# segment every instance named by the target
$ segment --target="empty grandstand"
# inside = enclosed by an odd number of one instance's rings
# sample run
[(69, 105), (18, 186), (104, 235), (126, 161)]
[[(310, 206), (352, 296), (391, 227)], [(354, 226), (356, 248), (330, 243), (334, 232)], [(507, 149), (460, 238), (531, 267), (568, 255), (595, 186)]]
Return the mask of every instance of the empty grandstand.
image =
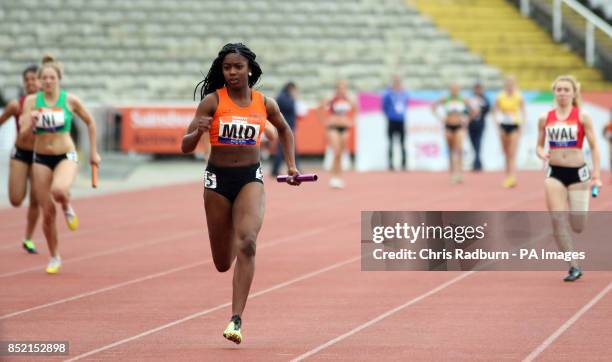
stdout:
[[(506, 0), (411, 0), (421, 12), (431, 17), (435, 24), (449, 32), (453, 39), (464, 43), (472, 51), (482, 56), (488, 64), (497, 66), (505, 73), (517, 74), (521, 87), (526, 89), (541, 90), (549, 90), (551, 80), (560, 74), (573, 74), (580, 80), (585, 89), (594, 90), (612, 89), (612, 83), (604, 78), (602, 70), (589, 66), (576, 47), (572, 47), (569, 37), (559, 39), (560, 43), (555, 42), (552, 34), (538, 24), (528, 17), (522, 16), (517, 5), (524, 3), (536, 10), (544, 8), (550, 13), (553, 0), (510, 1)], [(567, 26), (581, 20), (570, 16), (572, 12), (564, 11), (565, 22)], [(584, 20), (578, 27), (584, 30)], [(583, 30), (581, 39), (585, 39)]]
[(485, 65), (481, 57), (469, 51), (402, 0), (366, 0), (354, 1), (300, 0), (296, 1), (266, 0), (221, 2), (217, 1), (113, 0), (2, 1), (0, 9), (0, 83), (8, 95), (16, 92), (20, 82), (19, 73), (26, 64), (39, 61), (41, 53), (50, 52), (64, 63), (66, 69), (65, 86), (79, 94), (88, 101), (138, 101), (189, 100), (196, 84), (222, 44), (237, 41), (245, 42), (258, 54), (265, 73), (261, 86), (265, 92), (276, 92), (287, 79), (295, 80), (300, 85), (304, 98), (314, 100), (328, 93), (337, 78), (348, 78), (355, 90), (378, 90), (387, 84), (391, 74), (401, 74), (411, 89), (442, 89), (453, 80), (464, 86), (471, 85), (477, 77), (490, 87), (500, 85), (501, 73), (497, 68)]

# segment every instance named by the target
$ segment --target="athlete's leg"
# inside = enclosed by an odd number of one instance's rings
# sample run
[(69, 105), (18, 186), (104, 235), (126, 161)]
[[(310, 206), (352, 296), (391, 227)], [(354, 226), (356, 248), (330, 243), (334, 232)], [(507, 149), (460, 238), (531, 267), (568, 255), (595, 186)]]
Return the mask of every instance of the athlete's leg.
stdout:
[(57, 230), (55, 222), (56, 214), (55, 202), (52, 199), (50, 191), (53, 178), (53, 171), (47, 166), (42, 164), (34, 163), (32, 167), (33, 175), (33, 186), (34, 194), (42, 209), (43, 213), (43, 230), (51, 256), (54, 257), (58, 255), (57, 250), (58, 243), (57, 234)]
[(462, 156), (463, 144), (465, 133), (463, 127), (455, 132), (453, 142), (454, 146), (455, 160), (455, 165), (454, 167), (456, 176), (458, 181), (462, 181), (462, 173), (463, 169)]
[(204, 200), (207, 226), (209, 237), (212, 255), (215, 266), (219, 272), (225, 272), (230, 269), (235, 256), (234, 249), (234, 239), (232, 217), (232, 206), (229, 200), (220, 194), (216, 192), (204, 189)]
[(28, 164), (23, 162), (19, 160), (11, 159), (9, 166), (9, 198), (11, 205), (15, 207), (19, 207), (23, 201), (26, 195), (27, 187), (27, 183), (30, 167)]
[(521, 132), (520, 129), (516, 129), (508, 135), (507, 160), (507, 171), (508, 177), (511, 177), (514, 181), (516, 178), (516, 160), (519, 141)]
[[(552, 216), (553, 235), (560, 250), (564, 252), (574, 252), (574, 244), (572, 239), (568, 217), (569, 206), (568, 199), (568, 192), (566, 187), (557, 179), (550, 177), (545, 179), (545, 188), (547, 207)], [(570, 263), (571, 267), (577, 268), (578, 264), (574, 259)]]
[(328, 144), (331, 148), (333, 153), (333, 159), (331, 171), (332, 177), (336, 177), (340, 176), (341, 172), (341, 162), (342, 156), (341, 151), (341, 137), (340, 132), (334, 129), (328, 129), (327, 132)]
[(53, 173), (53, 180), (50, 191), (53, 199), (60, 205), (65, 216), (68, 227), (72, 230), (76, 230), (78, 226), (78, 219), (70, 204), (70, 188), (77, 174), (78, 168), (78, 164), (73, 160), (65, 159), (58, 163)]
[(256, 182), (252, 182), (245, 185), (241, 190), (234, 203), (232, 211), (233, 227), (235, 234), (236, 265), (234, 270), (233, 283), (232, 315), (242, 315), (247, 300), (255, 269), (256, 240), (262, 225), (265, 208), (265, 202), (264, 187), (262, 183)]
[(33, 173), (31, 165), (29, 169), (29, 205), (27, 216), (26, 236), (25, 234), (26, 241), (31, 239), (40, 214), (40, 206), (35, 195), (33, 187)]
[(451, 176), (451, 178), (454, 174), (454, 145), (453, 140), (454, 140), (452, 131), (451, 131), (447, 129), (445, 131), (445, 138), (447, 143), (448, 153), (449, 172)]
[(570, 223), (572, 230), (578, 233), (582, 232), (586, 224), (589, 207), (589, 200), (590, 196), (589, 189), (590, 181), (568, 185), (568, 195), (570, 215)]

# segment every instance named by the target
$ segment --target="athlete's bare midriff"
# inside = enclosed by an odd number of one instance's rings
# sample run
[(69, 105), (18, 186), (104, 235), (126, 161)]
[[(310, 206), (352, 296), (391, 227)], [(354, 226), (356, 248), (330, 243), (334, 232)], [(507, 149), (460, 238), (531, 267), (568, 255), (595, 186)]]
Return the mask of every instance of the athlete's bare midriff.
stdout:
[(575, 148), (567, 148), (563, 149), (561, 148), (559, 149), (554, 149), (550, 150), (549, 155), (549, 164), (554, 166), (567, 167), (582, 167), (585, 163), (584, 155), (581, 149)]
[(17, 137), (15, 144), (18, 148), (26, 150), (32, 150), (34, 149), (35, 139), (35, 135), (32, 133), (28, 133), (26, 134), (18, 134)]
[(350, 117), (345, 115), (336, 115), (332, 114), (328, 116), (327, 121), (327, 126), (335, 126), (346, 127), (350, 127), (352, 123)]
[(36, 135), (36, 140), (34, 149), (35, 153), (39, 154), (50, 155), (59, 155), (67, 153), (75, 150), (75, 146), (70, 135), (70, 133), (66, 132), (60, 133), (50, 133), (40, 134)]
[(445, 119), (445, 124), (452, 125), (462, 125), (464, 121), (464, 117), (462, 114), (455, 112), (448, 114)]
[(260, 162), (260, 151), (259, 146), (212, 146), (209, 163), (221, 167), (238, 167), (252, 165)]

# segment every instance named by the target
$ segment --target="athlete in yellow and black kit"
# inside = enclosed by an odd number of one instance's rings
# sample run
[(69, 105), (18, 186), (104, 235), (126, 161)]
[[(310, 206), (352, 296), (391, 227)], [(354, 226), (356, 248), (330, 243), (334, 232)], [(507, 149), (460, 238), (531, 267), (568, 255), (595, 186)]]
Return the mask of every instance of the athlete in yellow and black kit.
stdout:
[(508, 188), (515, 187), (517, 183), (516, 172), (516, 156), (520, 134), (520, 128), (526, 120), (526, 114), (524, 101), (521, 93), (516, 87), (514, 77), (507, 77), (505, 81), (504, 88), (497, 97), (493, 113), (493, 117), (500, 128), (500, 136), (506, 163), (505, 167), (506, 177), (503, 183), (503, 187)]

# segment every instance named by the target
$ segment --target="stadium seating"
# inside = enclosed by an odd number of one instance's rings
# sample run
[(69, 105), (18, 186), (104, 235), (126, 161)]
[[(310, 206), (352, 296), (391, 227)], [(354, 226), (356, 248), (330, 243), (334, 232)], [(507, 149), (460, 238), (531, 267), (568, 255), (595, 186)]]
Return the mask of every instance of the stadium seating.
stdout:
[(314, 101), (331, 92), (336, 79), (347, 78), (353, 90), (375, 91), (387, 85), (392, 74), (398, 73), (404, 77), (406, 85), (413, 89), (444, 89), (452, 80), (469, 87), (477, 78), (490, 87), (500, 87), (502, 74), (497, 68), (485, 64), (482, 58), (452, 39), (403, 0), (295, 0), (238, 0), (223, 2), (212, 0), (136, 0), (132, 1), (114, 0), (22, 0), (0, 2), (0, 82), (4, 90), (15, 91), (19, 87), (21, 70), (30, 63), (38, 62), (44, 52), (49, 52), (65, 64), (65, 86), (89, 101), (103, 102), (128, 101), (190, 101), (194, 88), (222, 45), (228, 42), (244, 42), (256, 52), (265, 74), (260, 83), (263, 91), (275, 94), (286, 81), (293, 80), (300, 86), (303, 97)]
[[(448, 31), (452, 38), (463, 43), (473, 52), (482, 56), (486, 62), (501, 69), (504, 73), (517, 75), (521, 88), (537, 90), (546, 90), (550, 88), (551, 80), (561, 74), (573, 74), (580, 80), (584, 88), (590, 90), (612, 90), (612, 83), (604, 80), (601, 72), (597, 69), (586, 66), (584, 59), (578, 54), (561, 44), (555, 43), (547, 32), (530, 19), (522, 16), (517, 8), (505, 0), (411, 0), (421, 12), (431, 17), (436, 25)], [(536, 0), (550, 2), (553, 0)]]

